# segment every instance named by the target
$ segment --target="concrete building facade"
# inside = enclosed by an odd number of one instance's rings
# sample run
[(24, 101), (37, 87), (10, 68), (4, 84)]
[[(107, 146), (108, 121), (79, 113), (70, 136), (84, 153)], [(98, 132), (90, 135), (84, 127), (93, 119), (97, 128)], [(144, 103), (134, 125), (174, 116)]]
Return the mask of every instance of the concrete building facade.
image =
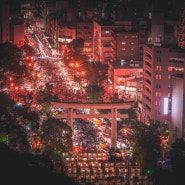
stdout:
[(143, 106), (141, 114), (143, 118), (147, 121), (151, 119), (160, 121), (161, 122), (168, 122), (170, 118), (170, 108), (169, 106), (167, 112), (165, 107), (168, 105), (171, 98), (171, 90), (172, 86), (171, 81), (171, 75), (178, 74), (184, 72), (184, 65), (185, 53), (178, 50), (167, 47), (162, 46), (148, 45), (144, 45), (143, 66), (143, 91), (142, 100)]
[(185, 98), (185, 85), (184, 74), (182, 73), (183, 74), (173, 75), (172, 76), (172, 88), (171, 107), (171, 118), (169, 126), (169, 144), (174, 143), (177, 138), (184, 138), (185, 140), (185, 106), (184, 102)]
[(103, 22), (98, 22), (94, 21), (94, 34), (93, 32), (94, 38), (94, 48), (94, 52), (93, 56), (95, 61), (100, 62), (104, 64), (108, 64), (109, 61), (111, 61), (112, 55), (112, 44), (111, 44), (113, 40), (112, 34), (112, 30), (119, 30), (123, 29), (123, 26), (121, 25), (114, 25), (113, 23)]
[(137, 100), (137, 101), (141, 101), (141, 91), (141, 85), (143, 74), (143, 65), (142, 61), (135, 61), (131, 60), (133, 61), (125, 61), (109, 62), (108, 77), (108, 79), (110, 87), (112, 87), (112, 85), (118, 94), (120, 100), (122, 97), (124, 101), (125, 99), (125, 97)]
[(76, 38), (79, 39), (83, 39), (84, 41), (84, 45), (83, 50), (84, 54), (88, 56), (89, 58), (93, 58), (93, 25), (94, 25), (92, 21), (82, 21), (84, 22), (80, 21), (82, 22), (77, 22), (76, 31)]
[(178, 43), (179, 47), (185, 49), (185, 2), (184, 5), (181, 9), (180, 14), (179, 29), (178, 39)]
[(6, 4), (6, 3), (1, 5), (2, 10), (1, 13), (2, 18), (1, 21), (1, 40), (0, 42), (2, 43), (7, 42), (7, 41), (17, 45), (18, 46), (24, 44), (24, 20), (20, 10), (19, 5), (15, 5), (18, 7), (14, 8), (16, 7), (12, 4)]
[(123, 60), (127, 61), (132, 60), (138, 60), (139, 58), (139, 37), (138, 32), (130, 31), (126, 31), (121, 30), (117, 31), (113, 31), (113, 39), (114, 37), (113, 44), (113, 53), (115, 53), (114, 57), (112, 57), (112, 62), (115, 61)]

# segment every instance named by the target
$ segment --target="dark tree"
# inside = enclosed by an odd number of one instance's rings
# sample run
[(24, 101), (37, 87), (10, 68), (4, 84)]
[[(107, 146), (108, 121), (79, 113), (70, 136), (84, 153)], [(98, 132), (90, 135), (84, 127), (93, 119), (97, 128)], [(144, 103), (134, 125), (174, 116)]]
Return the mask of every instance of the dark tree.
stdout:
[(35, 156), (28, 153), (23, 153), (17, 152), (11, 149), (6, 145), (0, 143), (0, 161), (1, 181), (3, 182), (7, 182), (4, 184), (13, 184), (13, 183), (21, 185), (25, 184), (53, 184), (51, 185), (59, 184), (74, 185), (78, 185), (73, 179), (63, 174), (60, 174), (52, 172), (52, 163), (48, 156), (44, 155), (39, 155)]
[(22, 50), (20, 49), (15, 45), (11, 43), (7, 42), (0, 44), (0, 64), (1, 70), (2, 68), (4, 72), (12, 72), (20, 76), (26, 72), (26, 70), (25, 66), (20, 65), (20, 61), (22, 60)]
[(145, 125), (147, 124), (140, 122), (138, 122), (131, 125), (133, 132), (134, 133), (130, 136), (131, 142), (132, 140), (134, 150), (134, 154), (133, 154), (136, 161), (140, 163), (142, 171), (144, 172), (146, 170), (155, 170), (157, 166), (157, 161), (159, 158), (160, 157), (162, 148), (161, 147), (161, 142), (159, 133), (157, 127), (154, 127), (156, 126), (152, 124), (150, 125)]
[(170, 155), (172, 168), (172, 172), (174, 176), (173, 180), (175, 181), (172, 183), (176, 184), (175, 183), (179, 185), (183, 185), (184, 183), (184, 179), (185, 163), (185, 144), (184, 139), (180, 138), (181, 139), (177, 139), (171, 146), (172, 147), (170, 151)]
[(63, 153), (67, 153), (71, 152), (72, 148), (72, 131), (70, 127), (65, 123), (60, 121), (60, 120), (53, 118), (49, 118), (49, 119), (44, 121), (41, 126), (41, 130), (40, 134), (41, 142), (43, 145), (43, 153), (49, 156), (53, 161), (55, 165), (60, 164), (60, 161), (61, 163)]
[(29, 151), (29, 144), (27, 138), (27, 133), (25, 129), (21, 126), (19, 124), (16, 120), (1, 120), (0, 123), (0, 132), (1, 138), (7, 137), (7, 142), (6, 142), (9, 147), (17, 151), (23, 152), (25, 151)]

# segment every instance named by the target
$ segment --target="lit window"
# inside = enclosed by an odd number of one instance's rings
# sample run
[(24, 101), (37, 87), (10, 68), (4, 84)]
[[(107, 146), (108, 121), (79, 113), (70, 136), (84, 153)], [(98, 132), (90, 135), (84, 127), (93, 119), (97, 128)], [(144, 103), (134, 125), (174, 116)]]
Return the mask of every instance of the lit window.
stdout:
[(164, 98), (164, 109), (163, 113), (166, 114), (168, 114), (168, 98)]
[(168, 71), (173, 71), (173, 68), (172, 67), (168, 67)]

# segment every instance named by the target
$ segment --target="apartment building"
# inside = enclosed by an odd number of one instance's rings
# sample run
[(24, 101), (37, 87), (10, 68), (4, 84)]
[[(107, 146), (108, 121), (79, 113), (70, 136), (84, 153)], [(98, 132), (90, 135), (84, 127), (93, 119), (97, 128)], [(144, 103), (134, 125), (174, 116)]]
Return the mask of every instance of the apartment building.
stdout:
[(94, 25), (92, 21), (79, 21), (81, 22), (77, 22), (76, 31), (76, 39), (83, 39), (84, 41), (84, 46), (83, 50), (84, 54), (88, 56), (89, 58), (93, 58), (93, 27)]
[(179, 47), (185, 49), (185, 2), (184, 5), (181, 9), (180, 14), (179, 29), (178, 39), (178, 43)]
[(120, 61), (123, 60), (127, 61), (134, 60), (138, 60), (139, 58), (139, 37), (138, 32), (134, 31), (130, 31), (118, 30), (117, 31), (113, 31), (112, 33), (114, 40), (113, 38), (112, 45), (113, 53), (112, 62), (116, 61), (116, 60)]
[(19, 4), (15, 4), (3, 3), (1, 5), (1, 12), (0, 10), (1, 18), (1, 35), (0, 39), (1, 38), (0, 42), (3, 43), (8, 41), (19, 46), (23, 44), (24, 44), (24, 23), (23, 14), (21, 14), (20, 8)]
[(145, 121), (147, 121), (151, 119), (160, 121), (161, 122), (168, 122), (170, 119), (170, 109), (171, 91), (172, 85), (171, 80), (171, 76), (177, 74), (184, 72), (184, 64), (185, 54), (183, 51), (176, 48), (166, 47), (162, 45), (157, 45), (144, 45), (143, 66), (143, 83), (142, 106), (142, 110), (141, 114)]
[(94, 38), (94, 50), (93, 56), (95, 61), (100, 62), (104, 64), (108, 64), (109, 61), (111, 61), (112, 55), (112, 43), (111, 45), (112, 41), (113, 43), (112, 30), (121, 30), (125, 27), (122, 25), (114, 25), (112, 22), (108, 21), (102, 22), (98, 22), (94, 21), (94, 34), (93, 32)]

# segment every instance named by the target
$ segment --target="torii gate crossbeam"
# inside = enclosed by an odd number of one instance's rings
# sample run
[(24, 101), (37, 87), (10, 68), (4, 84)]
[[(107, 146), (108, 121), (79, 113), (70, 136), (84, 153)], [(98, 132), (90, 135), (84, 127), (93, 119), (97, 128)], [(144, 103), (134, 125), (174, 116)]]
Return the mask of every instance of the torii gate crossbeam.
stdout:
[[(72, 128), (73, 124), (73, 118), (112, 118), (111, 121), (111, 147), (116, 148), (117, 136), (117, 118), (128, 118), (128, 114), (121, 114), (117, 112), (117, 109), (129, 109), (133, 107), (133, 102), (129, 103), (71, 103), (67, 103), (51, 102), (51, 105), (56, 108), (62, 108), (67, 109), (67, 112), (63, 113), (64, 114), (59, 114), (54, 117), (59, 118), (63, 118), (67, 119), (67, 124), (71, 126)], [(90, 109), (90, 113), (88, 114), (81, 114), (73, 112), (73, 109)], [(102, 113), (97, 114), (93, 111), (96, 109), (110, 109), (111, 111), (110, 113), (106, 114), (100, 114)]]

